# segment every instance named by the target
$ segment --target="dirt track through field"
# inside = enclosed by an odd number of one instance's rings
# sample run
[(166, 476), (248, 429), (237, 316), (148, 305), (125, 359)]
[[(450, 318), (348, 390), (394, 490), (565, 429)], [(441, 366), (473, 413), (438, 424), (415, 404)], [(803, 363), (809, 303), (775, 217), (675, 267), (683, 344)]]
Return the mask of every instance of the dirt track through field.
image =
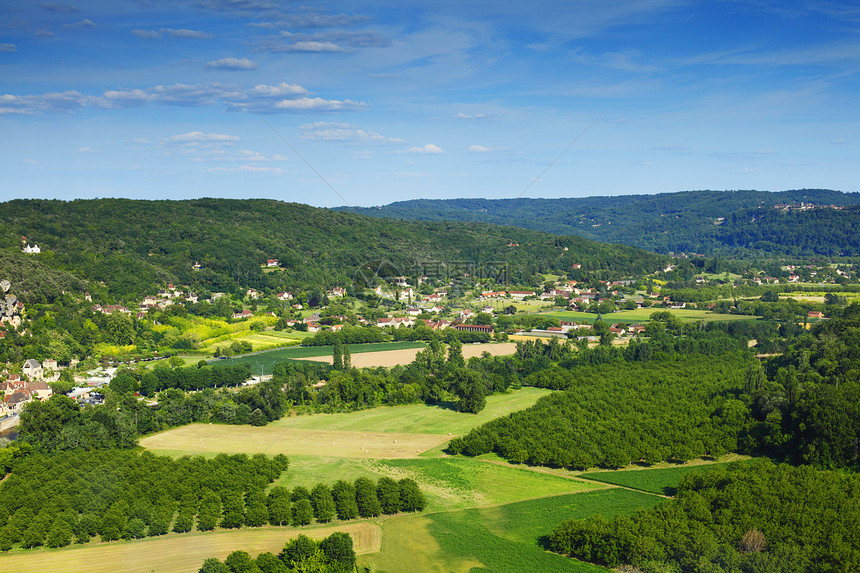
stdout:
[[(414, 361), (416, 354), (423, 349), (417, 348), (415, 349), (406, 349), (359, 353), (351, 355), (351, 362), (353, 367), (388, 367), (408, 364)], [(465, 359), (480, 356), (485, 352), (499, 356), (515, 354), (516, 350), (516, 343), (509, 342), (505, 343), (479, 344), (467, 344), (463, 346), (463, 355)], [(300, 360), (307, 360), (323, 362), (331, 364), (333, 360), (331, 356), (300, 358)]]
[(279, 553), (287, 542), (301, 534), (319, 540), (336, 531), (342, 531), (351, 535), (357, 555), (380, 551), (382, 531), (378, 524), (363, 522), (331, 527), (295, 528), (268, 527), (186, 534), (171, 534), (167, 536), (130, 541), (91, 544), (54, 550), (31, 550), (0, 556), (0, 570), (12, 573), (149, 573), (153, 571), (160, 573), (196, 573), (207, 558), (213, 557), (223, 560), (234, 550), (244, 550), (254, 557), (263, 552)]

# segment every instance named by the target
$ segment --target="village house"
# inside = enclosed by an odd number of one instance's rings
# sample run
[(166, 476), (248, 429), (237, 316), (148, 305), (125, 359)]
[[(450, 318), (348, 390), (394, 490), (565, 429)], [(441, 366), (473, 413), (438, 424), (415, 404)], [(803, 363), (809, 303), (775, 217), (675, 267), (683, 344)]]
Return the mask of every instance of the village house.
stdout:
[(233, 319), (242, 319), (249, 318), (253, 316), (253, 312), (251, 310), (245, 309), (240, 312), (237, 312), (233, 314)]
[(281, 301), (285, 301), (293, 299), (293, 295), (290, 292), (286, 291), (277, 294), (277, 298)]
[(507, 293), (504, 291), (487, 291), (481, 293), (481, 298), (486, 299), (497, 298), (501, 298), (505, 297)]
[(521, 300), (527, 297), (536, 295), (534, 291), (509, 291), (509, 294), (512, 298)]
[(808, 315), (808, 318), (820, 319), (824, 318), (823, 312), (819, 311), (809, 311), (807, 317)]
[(27, 243), (23, 249), (24, 254), (25, 253), (32, 254), (39, 254), (41, 251), (40, 247), (36, 244), (35, 243), (32, 247), (28, 244)]
[(279, 261), (278, 259), (267, 259), (266, 263), (266, 267), (275, 268), (280, 266)]
[(260, 298), (260, 296), (259, 292), (252, 288), (246, 290), (246, 297), (253, 300), (256, 300)]
[(346, 289), (342, 287), (334, 287), (328, 292), (328, 296), (331, 297), (344, 297), (346, 294)]
[(32, 380), (41, 379), (43, 372), (42, 366), (37, 359), (28, 359), (24, 364), (22, 368), (22, 372), (27, 379)]

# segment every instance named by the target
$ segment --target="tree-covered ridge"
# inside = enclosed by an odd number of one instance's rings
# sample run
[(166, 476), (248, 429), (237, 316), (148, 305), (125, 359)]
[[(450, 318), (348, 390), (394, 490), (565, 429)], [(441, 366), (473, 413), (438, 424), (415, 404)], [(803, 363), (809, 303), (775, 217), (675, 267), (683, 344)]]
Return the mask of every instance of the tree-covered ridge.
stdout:
[(616, 567), (621, 564), (635, 565), (643, 573), (681, 572), (748, 573), (821, 573), (857, 571), (860, 567), (860, 505), (856, 502), (860, 479), (856, 474), (817, 470), (808, 466), (794, 467), (761, 460), (751, 464), (736, 464), (688, 474), (679, 485), (676, 498), (630, 516), (617, 517), (610, 521), (598, 515), (586, 520), (565, 522), (549, 535), (551, 550), (584, 560)]
[(743, 354), (725, 354), (717, 356), (687, 356), (682, 359), (641, 362), (618, 362), (567, 369), (557, 365), (535, 372), (523, 380), (523, 384), (567, 389), (543, 398), (530, 408), (492, 421), (449, 443), (452, 453), (478, 455), (493, 451), (512, 462), (584, 469), (597, 465), (612, 468), (622, 467), (640, 460), (650, 463), (666, 460), (686, 460), (705, 455), (717, 456), (738, 449), (738, 439), (751, 421), (747, 405), (737, 398), (743, 386), (750, 359)]
[[(441, 261), (448, 263), (505, 265), (511, 283), (528, 283), (536, 272), (567, 271), (575, 262), (594, 272), (605, 275), (642, 273), (659, 268), (658, 258), (633, 248), (604, 245), (576, 237), (558, 237), (513, 227), (501, 227), (482, 223), (396, 222), (272, 200), (203, 199), (183, 201), (149, 201), (114, 199), (72, 201), (15, 200), (0, 205), (0, 252), (20, 251), (22, 235), (39, 244), (43, 253), (34, 256), (46, 267), (64, 270), (90, 281), (93, 289), (102, 281), (110, 293), (119, 298), (138, 297), (172, 281), (214, 291), (232, 291), (239, 288), (274, 289), (349, 286), (361, 268), (364, 275), (382, 270), (395, 274), (428, 273), (421, 265), (437, 265)], [(283, 271), (266, 274), (261, 267), (269, 259), (278, 259)], [(511, 242), (528, 248), (510, 248)], [(202, 268), (193, 270), (196, 261)]]
[(859, 217), (856, 209), (789, 210), (785, 212), (773, 209), (775, 205), (806, 203), (844, 207), (860, 205), (860, 194), (821, 190), (794, 190), (776, 193), (757, 191), (690, 191), (663, 194), (555, 199), (467, 199), (402, 201), (381, 207), (339, 209), (373, 216), (434, 221), (475, 221), (516, 226), (564, 235), (575, 235), (601, 241), (631, 245), (657, 252), (740, 253), (758, 252), (798, 255), (857, 255), (860, 251), (857, 228)]

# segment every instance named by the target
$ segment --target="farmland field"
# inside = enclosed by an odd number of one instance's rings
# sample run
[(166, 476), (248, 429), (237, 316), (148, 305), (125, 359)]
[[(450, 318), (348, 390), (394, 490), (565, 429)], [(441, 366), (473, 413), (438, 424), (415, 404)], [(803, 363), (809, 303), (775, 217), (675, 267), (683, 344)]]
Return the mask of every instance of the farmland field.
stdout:
[(529, 387), (503, 394), (496, 394), (487, 397), (486, 407), (479, 414), (466, 414), (445, 408), (421, 404), (381, 407), (356, 412), (287, 417), (271, 423), (266, 427), (277, 427), (301, 429), (357, 431), (463, 435), (475, 427), (501, 416), (530, 407), (540, 398), (552, 392), (548, 390)]
[(745, 456), (730, 455), (723, 458), (719, 464), (714, 464), (705, 463), (696, 465), (688, 464), (677, 467), (654, 468), (620, 471), (601, 471), (587, 472), (580, 474), (580, 478), (611, 484), (661, 495), (674, 495), (675, 489), (680, 481), (687, 473), (704, 470), (719, 465), (731, 462), (727, 460), (742, 461), (749, 458)]
[[(303, 347), (295, 346), (290, 348), (282, 348), (275, 350), (267, 351), (224, 360), (212, 361), (213, 366), (240, 363), (249, 363), (252, 367), (252, 372), (259, 373), (262, 367), (264, 372), (271, 373), (275, 364), (290, 359), (299, 359), (313, 357), (332, 357), (332, 346), (313, 346)], [(350, 353), (354, 355), (363, 353), (390, 350), (424, 348), (424, 343), (418, 342), (392, 342), (390, 343), (377, 343), (349, 345)]]
[(271, 425), (261, 427), (212, 424), (189, 424), (141, 439), (139, 445), (156, 453), (171, 455), (204, 455), (211, 452), (233, 454), (238, 453), (276, 455), (314, 455), (340, 457), (399, 458), (413, 457), (448, 440), (447, 436), (432, 434), (357, 432), (323, 430), (308, 430), (278, 427)]
[[(412, 363), (420, 349), (418, 346), (410, 349), (389, 349), (377, 351), (368, 351), (360, 354), (352, 353), (353, 346), (349, 346), (352, 354), (351, 364), (355, 367), (389, 367), (397, 365), (404, 365)], [(463, 346), (462, 351), (464, 359), (480, 356), (485, 352), (500, 356), (513, 354), (516, 350), (516, 343), (506, 343), (468, 344)], [(329, 349), (328, 354), (321, 354), (301, 359), (332, 363), (332, 353), (330, 347), (324, 347)], [(418, 343), (398, 343), (402, 344), (420, 344)]]
[(378, 551), (381, 545), (381, 529), (379, 525), (367, 521), (334, 526), (296, 528), (284, 527), (268, 527), (183, 534), (174, 534), (131, 541), (96, 543), (59, 549), (22, 550), (0, 556), (0, 570), (18, 573), (124, 573), (149, 573), (153, 571), (175, 573), (196, 573), (206, 558), (215, 557), (222, 560), (234, 550), (241, 549), (255, 556), (263, 552), (279, 553), (289, 540), (301, 534), (320, 540), (336, 531), (347, 532), (352, 536), (356, 553), (361, 554)]
[(352, 413), (286, 417), (262, 427), (209, 424), (189, 424), (140, 439), (141, 446), (152, 451), (169, 455), (213, 455), (217, 453), (253, 453), (343, 457), (395, 458), (412, 457), (445, 443), (454, 435), (462, 435), (479, 425), (496, 417), (531, 406), (550, 391), (531, 388), (525, 388), (515, 392), (488, 397), (486, 409), (477, 415), (461, 413), (443, 408), (421, 405), (382, 407)]
[(631, 513), (637, 509), (650, 506), (660, 501), (659, 497), (617, 488), (608, 490), (547, 497), (503, 505), (449, 512), (398, 516), (382, 522), (383, 535), (381, 552), (360, 556), (358, 564), (391, 573), (420, 571), (437, 572), (466, 572), (479, 570), (489, 572), (540, 572), (553, 571), (579, 573), (605, 572), (607, 569), (546, 552), (538, 543), (540, 537), (547, 534), (564, 519), (581, 518), (597, 513), (609, 516)]
[[(754, 316), (727, 314), (720, 314), (705, 310), (691, 309), (671, 309), (660, 307), (652, 307), (633, 310), (625, 310), (603, 315), (602, 319), (608, 323), (644, 323), (649, 321), (652, 313), (658, 311), (666, 311), (671, 313), (679, 319), (687, 321), (698, 321), (713, 322), (720, 321), (753, 320), (758, 318)], [(541, 313), (541, 316), (549, 316), (563, 320), (580, 323), (585, 322), (592, 323), (596, 321), (598, 315), (593, 313), (561, 311)]]

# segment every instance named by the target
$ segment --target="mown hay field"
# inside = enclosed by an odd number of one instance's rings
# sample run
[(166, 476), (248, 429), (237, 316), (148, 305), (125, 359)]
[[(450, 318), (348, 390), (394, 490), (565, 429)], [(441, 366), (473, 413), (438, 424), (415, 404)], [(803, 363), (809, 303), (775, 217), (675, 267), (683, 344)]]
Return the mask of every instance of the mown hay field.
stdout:
[(21, 550), (0, 556), (0, 570), (11, 573), (149, 573), (153, 571), (160, 573), (196, 573), (206, 558), (213, 557), (223, 560), (234, 550), (243, 550), (255, 556), (264, 552), (279, 553), (287, 542), (301, 534), (319, 540), (336, 531), (346, 532), (352, 537), (356, 553), (361, 554), (379, 551), (381, 544), (381, 526), (365, 521), (334, 526), (296, 528), (284, 527), (272, 527), (177, 534), (131, 541), (95, 543), (58, 549)]

